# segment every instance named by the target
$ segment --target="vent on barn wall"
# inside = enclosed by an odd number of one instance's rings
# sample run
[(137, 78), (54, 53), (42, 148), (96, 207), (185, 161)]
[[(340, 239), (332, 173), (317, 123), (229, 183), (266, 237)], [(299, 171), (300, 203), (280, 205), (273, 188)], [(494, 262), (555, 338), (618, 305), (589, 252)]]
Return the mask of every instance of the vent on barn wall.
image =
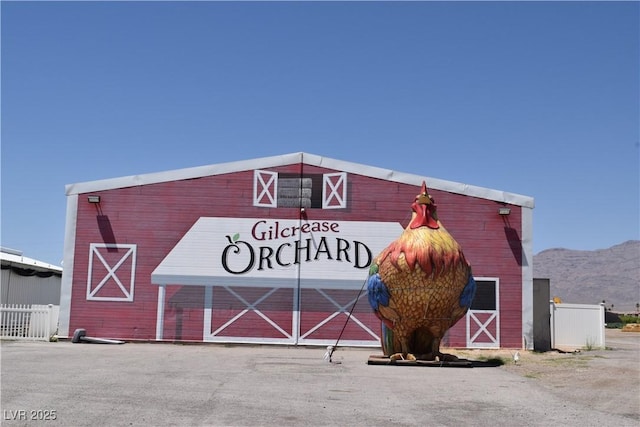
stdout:
[(279, 207), (308, 208), (339, 209), (347, 207), (347, 186), (346, 173), (310, 174), (280, 173), (262, 170), (254, 170), (254, 193), (253, 206), (278, 208)]

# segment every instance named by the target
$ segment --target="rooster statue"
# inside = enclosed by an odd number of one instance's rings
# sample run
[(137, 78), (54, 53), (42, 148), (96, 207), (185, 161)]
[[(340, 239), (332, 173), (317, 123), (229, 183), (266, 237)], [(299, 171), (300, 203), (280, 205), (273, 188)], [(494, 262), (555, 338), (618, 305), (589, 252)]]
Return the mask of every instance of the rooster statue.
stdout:
[(381, 252), (372, 262), (367, 280), (368, 300), (376, 315), (381, 321), (381, 341), (383, 353), (391, 361), (404, 360), (457, 361), (456, 356), (440, 353), (440, 342), (447, 330), (463, 317), (469, 308), (475, 294), (476, 285), (469, 265), (464, 256), (460, 246), (438, 220), (436, 205), (433, 198), (428, 194), (425, 181), (412, 206), (412, 214), (410, 222), (401, 235)]

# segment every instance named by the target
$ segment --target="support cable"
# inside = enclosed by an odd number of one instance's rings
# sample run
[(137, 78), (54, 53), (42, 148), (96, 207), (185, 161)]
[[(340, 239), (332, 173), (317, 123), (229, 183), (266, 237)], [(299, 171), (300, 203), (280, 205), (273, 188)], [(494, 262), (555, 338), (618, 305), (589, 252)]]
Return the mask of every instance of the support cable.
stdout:
[(324, 356), (324, 359), (329, 361), (330, 363), (334, 363), (332, 360), (332, 356), (338, 345), (345, 330), (348, 323), (352, 316), (352, 314), (359, 300), (361, 295), (368, 280), (368, 276), (364, 281), (352, 306), (347, 316), (347, 318), (337, 339), (335, 344), (332, 346), (328, 346), (327, 351)]

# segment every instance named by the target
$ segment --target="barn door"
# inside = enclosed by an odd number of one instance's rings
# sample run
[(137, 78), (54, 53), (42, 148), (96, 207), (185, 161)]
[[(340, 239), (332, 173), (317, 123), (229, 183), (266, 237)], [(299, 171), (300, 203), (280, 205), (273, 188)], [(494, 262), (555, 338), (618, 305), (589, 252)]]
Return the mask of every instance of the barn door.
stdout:
[(299, 328), (298, 344), (305, 345), (334, 345), (339, 338), (339, 345), (368, 346), (379, 346), (379, 321), (373, 313), (367, 301), (367, 293), (356, 288), (350, 289), (328, 289), (315, 288), (311, 289), (302, 289), (300, 295)]
[(297, 288), (241, 286), (211, 286), (205, 288), (204, 327), (203, 341), (208, 342), (266, 343), (287, 344), (296, 344), (297, 319), (295, 315), (296, 310), (295, 306), (298, 292)]
[(499, 348), (500, 344), (499, 305), (499, 281), (496, 277), (495, 279), (476, 279), (477, 288), (475, 297), (469, 310), (466, 315), (467, 345), (468, 348)]

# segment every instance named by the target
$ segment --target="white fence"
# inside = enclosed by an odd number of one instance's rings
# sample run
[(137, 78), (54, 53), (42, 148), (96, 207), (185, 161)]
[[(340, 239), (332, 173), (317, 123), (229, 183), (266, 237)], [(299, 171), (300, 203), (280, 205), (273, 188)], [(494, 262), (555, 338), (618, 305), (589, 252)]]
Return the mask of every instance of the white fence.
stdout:
[(49, 341), (51, 336), (55, 334), (58, 326), (59, 306), (50, 305), (33, 305), (12, 304), (8, 305), (0, 305), (0, 338), (7, 339), (40, 340)]
[(604, 304), (595, 305), (556, 303), (550, 300), (551, 345), (553, 349), (563, 348), (605, 348)]

